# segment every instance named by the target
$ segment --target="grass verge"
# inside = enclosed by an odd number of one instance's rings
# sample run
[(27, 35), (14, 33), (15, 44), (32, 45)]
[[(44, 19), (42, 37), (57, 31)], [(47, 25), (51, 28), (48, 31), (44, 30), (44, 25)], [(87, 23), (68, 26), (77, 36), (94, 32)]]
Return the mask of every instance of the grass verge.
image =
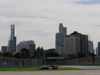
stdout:
[[(27, 67), (25, 68), (0, 68), (0, 71), (54, 71), (56, 70), (37, 70), (37, 67)], [(56, 71), (59, 70), (82, 70), (80, 68), (68, 67), (59, 67)]]
[(83, 70), (81, 68), (69, 67), (59, 67), (58, 70)]

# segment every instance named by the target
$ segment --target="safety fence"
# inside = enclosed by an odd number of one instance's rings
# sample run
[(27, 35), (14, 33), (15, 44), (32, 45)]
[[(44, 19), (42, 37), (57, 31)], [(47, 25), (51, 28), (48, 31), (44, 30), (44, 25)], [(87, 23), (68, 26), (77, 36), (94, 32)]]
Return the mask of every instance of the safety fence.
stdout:
[(24, 60), (24, 66), (35, 66), (42, 65), (42, 60), (36, 59), (21, 59), (12, 58), (4, 57), (0, 57), (0, 64), (1, 68), (3, 66), (8, 66), (6, 67), (10, 66), (8, 67), (12, 66), (15, 67), (13, 66), (17, 67), (21, 67), (23, 64), (23, 60)]
[(100, 56), (95, 56), (94, 59), (92, 57), (78, 58), (79, 59), (66, 60), (52, 61), (46, 61), (44, 62), (48, 65), (100, 65)]
[(10, 66), (15, 67), (13, 66), (18, 67), (22, 67), (23, 63), (23, 60), (24, 60), (24, 66), (29, 66), (27, 67), (31, 66), (30, 67), (34, 66), (45, 65), (94, 65), (92, 64), (96, 65), (100, 65), (100, 56), (95, 56), (94, 59), (94, 61), (92, 57), (80, 58), (80, 59), (66, 60), (60, 60), (50, 61), (49, 59), (49, 61), (37, 59), (25, 59), (25, 60), (23, 59), (10, 58), (6, 57), (0, 57), (0, 67), (7, 66), (8, 67), (12, 67)]

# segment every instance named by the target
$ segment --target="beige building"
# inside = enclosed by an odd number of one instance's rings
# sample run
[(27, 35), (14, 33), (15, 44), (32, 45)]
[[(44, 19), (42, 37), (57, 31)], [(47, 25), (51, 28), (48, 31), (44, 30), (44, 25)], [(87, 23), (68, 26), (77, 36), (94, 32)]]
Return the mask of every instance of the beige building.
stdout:
[(19, 53), (22, 48), (26, 48), (29, 49), (30, 53), (30, 56), (34, 56), (35, 46), (35, 44), (33, 40), (28, 40), (30, 41), (24, 41), (20, 42), (17, 46), (17, 50)]
[(80, 47), (81, 43), (81, 39), (80, 41), (81, 38), (77, 36), (69, 35), (71, 36), (67, 36), (64, 40), (64, 55), (66, 56), (70, 54), (75, 54), (80, 53), (81, 49), (81, 45)]

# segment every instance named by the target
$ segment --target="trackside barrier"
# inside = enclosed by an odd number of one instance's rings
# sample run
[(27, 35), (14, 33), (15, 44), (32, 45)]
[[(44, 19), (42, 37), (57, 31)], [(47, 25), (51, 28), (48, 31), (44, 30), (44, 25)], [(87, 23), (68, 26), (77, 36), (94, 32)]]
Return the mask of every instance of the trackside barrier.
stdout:
[[(87, 57), (85, 58), (76, 59), (70, 60), (64, 60), (50, 61), (46, 61), (38, 59), (25, 59), (24, 64), (25, 67), (34, 67), (44, 65), (78, 65), (89, 66), (93, 65), (93, 61), (91, 57)], [(0, 68), (5, 68), (9, 67), (10, 68), (18, 68), (22, 67), (22, 63), (23, 59), (10, 58), (6, 57), (0, 57)], [(100, 66), (100, 56), (95, 56), (94, 63), (94, 65), (99, 66)]]

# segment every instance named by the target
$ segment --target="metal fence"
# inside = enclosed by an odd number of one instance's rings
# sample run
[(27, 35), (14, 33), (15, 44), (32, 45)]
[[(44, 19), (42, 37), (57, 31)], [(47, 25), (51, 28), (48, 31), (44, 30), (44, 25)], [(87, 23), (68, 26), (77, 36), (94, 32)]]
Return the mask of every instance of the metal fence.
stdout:
[[(23, 60), (23, 59), (10, 58), (6, 57), (0, 57), (0, 66), (22, 66)], [(35, 66), (42, 65), (42, 60), (36, 59), (25, 59), (24, 62), (24, 66)]]
[[(88, 57), (84, 58), (70, 60), (60, 60), (52, 61), (48, 61), (37, 59), (25, 59), (24, 62), (24, 66), (33, 66), (46, 65), (80, 65), (93, 64), (93, 59), (91, 57)], [(17, 66), (21, 67), (23, 62), (23, 59), (10, 58), (6, 57), (0, 57), (0, 66), (9, 66), (7, 67), (12, 66)], [(94, 59), (94, 63), (95, 65), (98, 64), (100, 65), (100, 56), (95, 56)]]
[(93, 64), (93, 60), (95, 65), (99, 64), (100, 66), (100, 56), (95, 56), (94, 59), (94, 61), (92, 57), (79, 58), (77, 59), (68, 60), (54, 61), (46, 61), (46, 64), (49, 65), (92, 65)]

